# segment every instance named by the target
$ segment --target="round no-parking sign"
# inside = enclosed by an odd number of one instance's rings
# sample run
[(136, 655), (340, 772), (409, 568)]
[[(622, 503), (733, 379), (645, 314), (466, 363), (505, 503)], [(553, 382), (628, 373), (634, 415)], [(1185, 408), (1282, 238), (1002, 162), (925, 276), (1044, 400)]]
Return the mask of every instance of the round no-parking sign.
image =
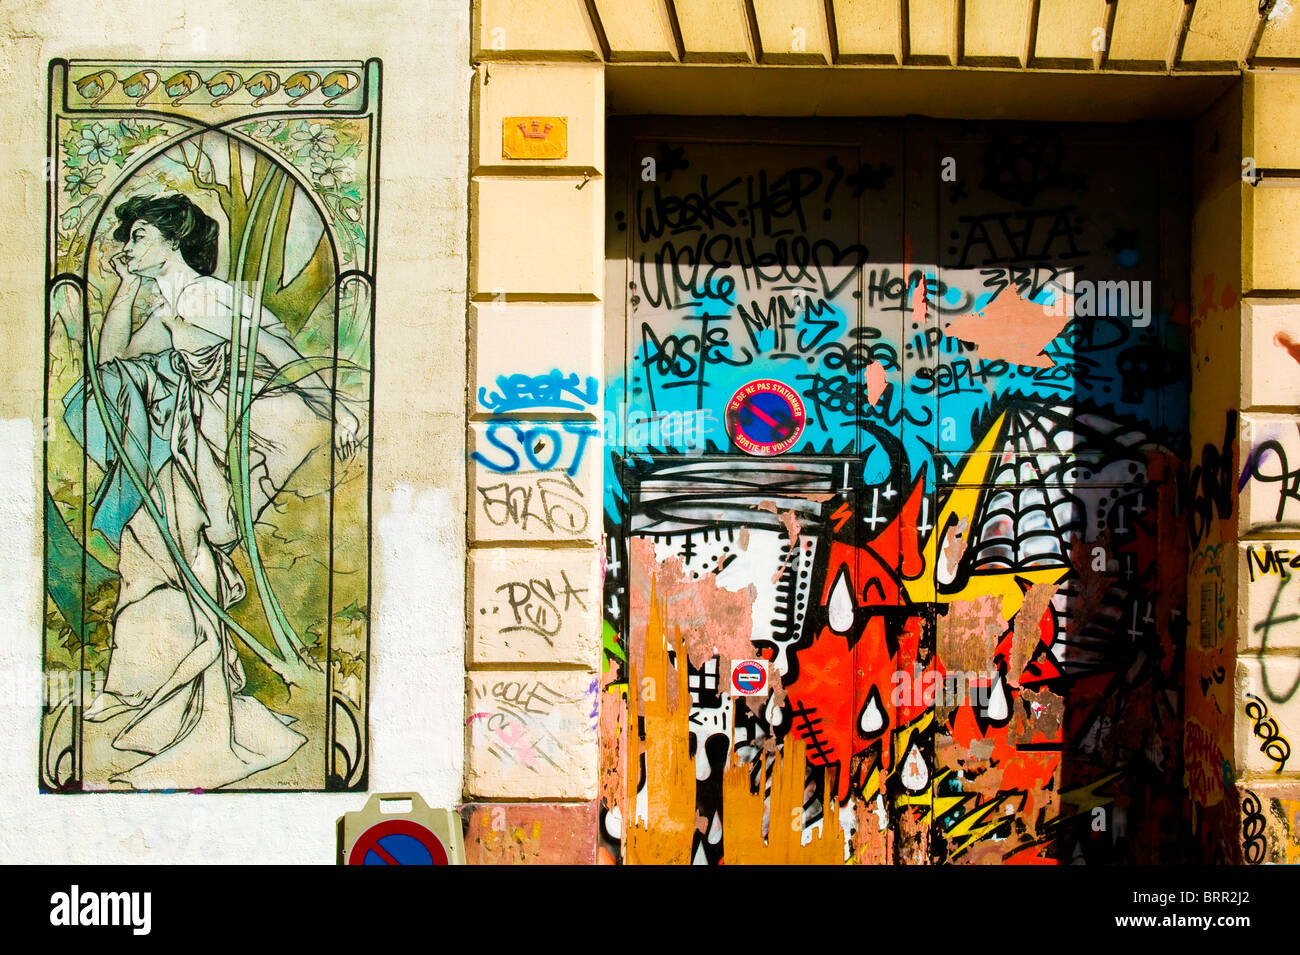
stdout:
[(336, 858), (340, 865), (462, 865), (466, 863), (460, 815), (454, 808), (431, 809), (417, 792), (372, 793), (362, 809), (344, 814), (338, 821), (339, 848)]
[(748, 383), (737, 390), (727, 405), (726, 416), (727, 431), (733, 442), (741, 450), (752, 455), (763, 456), (778, 455), (792, 448), (802, 435), (806, 422), (804, 406), (795, 390), (782, 382), (769, 379), (761, 379)]
[(429, 829), (408, 819), (393, 819), (379, 822), (363, 831), (354, 844), (347, 860), (347, 865), (449, 865), (448, 854), (440, 839)]
[(731, 682), (732, 689), (737, 695), (754, 696), (766, 693), (768, 685), (768, 665), (766, 661), (760, 660), (739, 660), (732, 665)]

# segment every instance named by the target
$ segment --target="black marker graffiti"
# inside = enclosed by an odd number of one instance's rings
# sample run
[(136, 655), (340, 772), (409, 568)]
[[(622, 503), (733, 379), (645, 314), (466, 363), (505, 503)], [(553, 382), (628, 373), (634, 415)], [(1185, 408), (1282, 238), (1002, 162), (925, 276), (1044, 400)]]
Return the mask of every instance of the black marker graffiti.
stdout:
[[(581, 502), (584, 495), (572, 478), (561, 472), (549, 472), (549, 476), (539, 478), (532, 484), (506, 482), (478, 488), (485, 517), (496, 526), (516, 525), (520, 530), (579, 535), (586, 529), (589, 519), (588, 511)], [(527, 476), (525, 472), (520, 472), (520, 477)]]
[(1209, 529), (1210, 523), (1214, 518), (1225, 519), (1231, 517), (1233, 504), (1232, 483), (1232, 445), (1237, 429), (1237, 411), (1233, 409), (1227, 412), (1222, 446), (1218, 448), (1208, 442), (1202, 449), (1201, 462), (1191, 473), (1190, 478), (1180, 488), (1180, 497), (1187, 502), (1189, 517), (1189, 534), (1192, 546), (1197, 547)]
[(1260, 636), (1260, 647), (1259, 652), (1260, 668), (1264, 691), (1273, 703), (1283, 703), (1290, 699), (1300, 687), (1300, 673), (1284, 692), (1280, 693), (1275, 692), (1269, 678), (1268, 657), (1267, 652), (1271, 633), (1274, 627), (1291, 624), (1300, 619), (1300, 615), (1293, 613), (1279, 616), (1276, 612), (1281, 600), (1287, 578), (1282, 578), (1276, 587), (1269, 611), (1264, 619), (1254, 624), (1253, 630)]
[(844, 246), (824, 237), (811, 241), (803, 236), (775, 239), (764, 252), (752, 238), (735, 238), (726, 234), (703, 234), (692, 246), (663, 242), (650, 261), (644, 253), (638, 259), (638, 281), (647, 305), (653, 308), (682, 308), (713, 300), (734, 307), (737, 279), (726, 271), (738, 268), (744, 289), (755, 291), (776, 286), (798, 285), (826, 298), (834, 298), (857, 278), (857, 271), (868, 261), (867, 247), (856, 243)]
[[(1239, 483), (1239, 491), (1251, 479), (1265, 483), (1277, 483), (1281, 486), (1274, 520), (1280, 525), (1286, 517), (1287, 504), (1291, 501), (1300, 502), (1300, 470), (1291, 471), (1283, 444), (1275, 439), (1269, 439), (1258, 444), (1252, 451)], [(1276, 459), (1276, 472), (1267, 470), (1265, 464), (1271, 453)]]
[[(1081, 229), (1081, 221), (1076, 208), (1070, 207), (1011, 213), (1003, 212), (959, 216), (959, 221), (965, 229), (961, 250), (954, 265), (959, 269), (1008, 263), (1052, 259), (1067, 260), (1084, 258), (1090, 253), (1077, 247)], [(974, 254), (983, 249), (983, 255)]]
[(1275, 719), (1269, 715), (1268, 707), (1262, 700), (1253, 694), (1247, 692), (1244, 696), (1246, 700), (1245, 713), (1254, 722), (1253, 729), (1254, 735), (1262, 741), (1260, 749), (1267, 757), (1277, 763), (1275, 772), (1281, 773), (1291, 753), (1289, 742), (1281, 735), (1279, 727)]
[(1210, 676), (1202, 677), (1198, 680), (1203, 694), (1208, 694), (1211, 684), (1222, 684), (1226, 677), (1226, 672), (1224, 667), (1220, 666), (1215, 669)]
[(1258, 797), (1251, 790), (1245, 790), (1241, 805), (1242, 815), (1243, 853), (1246, 862), (1251, 865), (1259, 865), (1263, 860), (1267, 844), (1262, 835), (1265, 829), (1265, 818), (1262, 813), (1262, 807)]
[(580, 610), (587, 610), (587, 605), (582, 596), (587, 593), (588, 588), (574, 588), (565, 571), (561, 569), (562, 584), (558, 587), (549, 579), (532, 578), (527, 581), (511, 581), (496, 587), (496, 593), (504, 593), (514, 618), (514, 624), (499, 628), (501, 633), (524, 631), (538, 634), (552, 644), (551, 638), (560, 632), (563, 621), (563, 614), (569, 612), (574, 603)]

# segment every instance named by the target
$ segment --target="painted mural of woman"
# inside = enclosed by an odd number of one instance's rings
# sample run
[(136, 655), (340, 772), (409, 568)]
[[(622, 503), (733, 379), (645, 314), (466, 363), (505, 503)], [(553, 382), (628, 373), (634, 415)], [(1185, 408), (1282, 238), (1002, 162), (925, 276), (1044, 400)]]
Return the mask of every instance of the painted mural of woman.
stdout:
[[(142, 754), (142, 761), (110, 778), (137, 789), (219, 788), (288, 760), (307, 740), (282, 716), (248, 693), (228, 611), (250, 592), (231, 555), (243, 544), (257, 570), (256, 546), (249, 546), (254, 523), (310, 455), (329, 452), (332, 426), (334, 454), (347, 461), (360, 447), (358, 419), (332, 391), (323, 360), (303, 357), (280, 319), (234, 285), (216, 278), (219, 225), (183, 194), (133, 197), (117, 206), (115, 238), (123, 247), (110, 261), (120, 280), (99, 331), (92, 372), (65, 397), (66, 420), (90, 457), (106, 471), (95, 504), (95, 527), (119, 547), (120, 591), (112, 619), (113, 643), (104, 690), (90, 705), (82, 718), (107, 725), (114, 749)], [(154, 294), (149, 315), (133, 329), (132, 311), (143, 288)]]

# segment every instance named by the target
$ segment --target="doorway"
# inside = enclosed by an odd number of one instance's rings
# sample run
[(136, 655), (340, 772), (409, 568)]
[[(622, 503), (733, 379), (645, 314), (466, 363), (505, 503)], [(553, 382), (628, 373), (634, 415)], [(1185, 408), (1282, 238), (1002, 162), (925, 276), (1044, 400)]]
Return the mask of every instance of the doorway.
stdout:
[(697, 862), (791, 861), (1068, 863), (1174, 861), (1183, 812), (1181, 748), (1186, 546), (1173, 483), (1187, 453), (1189, 188), (1183, 127), (945, 122), (924, 120), (756, 121), (631, 117), (610, 125), (607, 227), (606, 690), (602, 712), (602, 838), (610, 860)]

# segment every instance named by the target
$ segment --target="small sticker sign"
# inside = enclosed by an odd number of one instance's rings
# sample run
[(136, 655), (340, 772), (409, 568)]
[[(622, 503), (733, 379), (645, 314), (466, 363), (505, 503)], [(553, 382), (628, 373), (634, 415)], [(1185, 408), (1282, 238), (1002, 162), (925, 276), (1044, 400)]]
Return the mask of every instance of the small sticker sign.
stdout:
[(743, 696), (753, 696), (766, 695), (769, 687), (768, 670), (769, 662), (759, 659), (737, 661), (733, 663), (731, 674), (731, 686), (734, 693)]
[(748, 383), (737, 390), (727, 405), (726, 414), (727, 431), (736, 447), (746, 453), (757, 456), (779, 455), (793, 447), (802, 435), (806, 422), (804, 405), (794, 389), (782, 382), (769, 379), (761, 379)]

